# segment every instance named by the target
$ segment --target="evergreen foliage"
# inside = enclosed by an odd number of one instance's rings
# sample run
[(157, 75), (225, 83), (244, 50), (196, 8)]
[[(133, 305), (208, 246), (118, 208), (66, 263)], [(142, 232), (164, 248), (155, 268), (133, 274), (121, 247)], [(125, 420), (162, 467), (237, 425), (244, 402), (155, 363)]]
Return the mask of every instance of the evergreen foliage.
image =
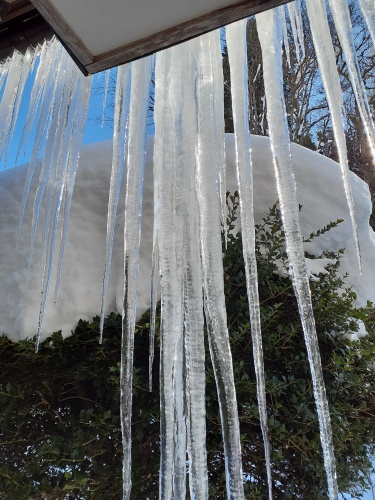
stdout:
[[(14, 343), (4, 337), (0, 339), (0, 499), (117, 499), (121, 497), (121, 435), (119, 417), (119, 375), (121, 318), (113, 313), (107, 317), (103, 345), (98, 343), (99, 317), (94, 318), (92, 322), (80, 321), (73, 335), (63, 340), (59, 331), (42, 343), (39, 354), (35, 354), (33, 340)], [(269, 419), (275, 498), (320, 500), (327, 497), (319, 431), (305, 346), (296, 302), (290, 280), (281, 270), (288, 268), (278, 207), (274, 205), (257, 228), (257, 251)], [(355, 293), (346, 287), (338, 272), (342, 252), (327, 254), (333, 261), (311, 286), (325, 380), (330, 406), (341, 492), (358, 492), (367, 485), (365, 478), (371, 464), (368, 458), (374, 447), (375, 381), (372, 364), (375, 352), (375, 311), (372, 306), (355, 309)], [(238, 196), (229, 196), (228, 245), (224, 252), (225, 281), (228, 316), (240, 418), (246, 498), (267, 499), (267, 489), (261, 432), (259, 426), (252, 348), (240, 234), (234, 234)], [(159, 424), (158, 357), (155, 361), (154, 393), (148, 391), (148, 352), (149, 312), (137, 323), (133, 407), (133, 499), (158, 498)], [(207, 348), (207, 442), (210, 483), (210, 498), (226, 498), (224, 464), (217, 396), (212, 369)], [(369, 335), (357, 342), (348, 341), (345, 334), (357, 330), (357, 320), (364, 321)], [(309, 236), (309, 241), (338, 224), (337, 221)]]

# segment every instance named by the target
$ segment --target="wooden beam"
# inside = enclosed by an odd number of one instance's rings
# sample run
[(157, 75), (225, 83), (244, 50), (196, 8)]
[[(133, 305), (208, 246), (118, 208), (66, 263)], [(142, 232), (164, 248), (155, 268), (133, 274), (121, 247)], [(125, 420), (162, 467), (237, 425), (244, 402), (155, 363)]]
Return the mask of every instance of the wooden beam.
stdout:
[(95, 57), (93, 62), (86, 66), (87, 73), (91, 74), (135, 60), (158, 51), (178, 44), (231, 23), (279, 6), (287, 3), (293, 0), (246, 0), (230, 6), (207, 14), (158, 33), (136, 41)]
[(31, 2), (55, 32), (59, 39), (60, 39), (82, 69), (94, 61), (94, 57), (79, 37), (73, 31), (61, 16), (52, 3), (48, 0), (31, 0)]

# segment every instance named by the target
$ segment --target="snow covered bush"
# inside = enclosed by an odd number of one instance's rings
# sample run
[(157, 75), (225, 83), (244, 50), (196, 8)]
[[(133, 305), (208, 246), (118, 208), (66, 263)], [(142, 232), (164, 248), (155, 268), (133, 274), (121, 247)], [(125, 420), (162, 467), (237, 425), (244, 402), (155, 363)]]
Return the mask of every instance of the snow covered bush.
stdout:
[[(0, 343), (0, 498), (91, 499), (115, 499), (121, 497), (121, 436), (119, 416), (119, 374), (121, 318), (113, 313), (107, 318), (103, 345), (98, 344), (99, 317), (90, 322), (80, 321), (74, 334), (64, 340), (58, 331), (42, 343), (39, 355), (35, 353), (32, 339), (14, 343), (2, 336)], [(286, 271), (284, 239), (277, 206), (273, 206), (257, 227), (257, 252), (267, 391), (267, 402), (275, 498), (320, 500), (327, 497), (319, 431), (304, 340), (294, 293)], [(372, 304), (360, 309), (355, 308), (355, 294), (338, 274), (342, 251), (323, 254), (320, 274), (316, 271), (310, 279), (326, 387), (329, 400), (341, 492), (358, 491), (365, 486), (362, 474), (369, 466), (368, 455), (374, 444), (375, 378), (370, 366), (375, 354), (375, 311)], [(228, 244), (224, 252), (225, 281), (229, 327), (240, 417), (246, 498), (259, 499), (268, 498), (262, 439), (259, 423), (245, 279), (240, 234), (234, 233), (238, 197), (234, 195), (229, 198), (229, 223)], [(148, 392), (148, 354), (149, 316), (147, 312), (137, 324), (133, 396), (133, 499), (158, 498), (159, 422), (158, 349), (154, 366), (154, 393)], [(226, 498), (224, 463), (217, 396), (211, 363), (207, 354), (207, 444), (210, 481), (210, 498)], [(365, 323), (368, 335), (355, 343), (345, 335), (356, 330), (358, 319)], [(339, 223), (334, 221), (308, 238), (315, 239)]]

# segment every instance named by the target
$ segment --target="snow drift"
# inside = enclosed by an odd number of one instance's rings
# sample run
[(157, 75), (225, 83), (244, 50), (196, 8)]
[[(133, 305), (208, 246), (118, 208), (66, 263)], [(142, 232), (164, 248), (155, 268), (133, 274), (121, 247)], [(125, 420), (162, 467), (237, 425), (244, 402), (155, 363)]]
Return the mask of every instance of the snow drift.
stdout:
[[(112, 142), (93, 144), (84, 148), (81, 154), (72, 204), (58, 304), (53, 304), (53, 293), (49, 295), (41, 340), (60, 328), (66, 337), (75, 327), (79, 318), (88, 319), (100, 312), (104, 262), (107, 207), (112, 155)], [(342, 274), (348, 273), (347, 284), (353, 285), (360, 306), (368, 300), (375, 301), (375, 272), (372, 260), (375, 254), (375, 236), (369, 225), (371, 202), (367, 185), (351, 172), (350, 177), (357, 216), (358, 231), (363, 262), (363, 275), (359, 274), (354, 242), (339, 165), (331, 160), (298, 145), (292, 145), (292, 152), (299, 202), (303, 207), (301, 213), (301, 225), (305, 236), (339, 218), (344, 219), (342, 224), (305, 246), (307, 250), (317, 256), (324, 250), (346, 249), (341, 266)], [(0, 331), (16, 341), (37, 334), (43, 271), (41, 262), (42, 244), (42, 230), (40, 226), (29, 275), (28, 264), (30, 245), (33, 201), (36, 185), (36, 180), (31, 189), (20, 240), (16, 249), (23, 188), (27, 170), (26, 165), (7, 170), (0, 174)], [(138, 317), (149, 307), (153, 221), (153, 178), (152, 169), (153, 137), (148, 139), (142, 226), (140, 276), (138, 299)], [(252, 136), (252, 153), (254, 170), (255, 214), (258, 221), (277, 200), (272, 155), (268, 138)], [(122, 231), (120, 222), (123, 217), (123, 205), (119, 211), (112, 269), (107, 302), (108, 312), (112, 310), (122, 311)], [(226, 135), (227, 191), (237, 191), (234, 142), (232, 135)]]

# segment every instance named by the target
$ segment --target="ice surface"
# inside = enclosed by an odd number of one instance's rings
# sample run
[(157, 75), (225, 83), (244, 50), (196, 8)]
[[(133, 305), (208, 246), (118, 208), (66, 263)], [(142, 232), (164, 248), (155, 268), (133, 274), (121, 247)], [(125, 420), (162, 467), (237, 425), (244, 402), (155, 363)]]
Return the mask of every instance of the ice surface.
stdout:
[(302, 241), (302, 235), (300, 227), (299, 210), (292, 160), (283, 88), (281, 29), (281, 19), (278, 10), (274, 9), (263, 13), (256, 16), (258, 33), (262, 50), (265, 91), (267, 103), (267, 115), (276, 176), (276, 180), (285, 237), (290, 272), (302, 322), (312, 377), (315, 401), (318, 415), (322, 445), (330, 499), (337, 500), (338, 494), (336, 468), (328, 403), (326, 395), (312, 305), (310, 288)]

